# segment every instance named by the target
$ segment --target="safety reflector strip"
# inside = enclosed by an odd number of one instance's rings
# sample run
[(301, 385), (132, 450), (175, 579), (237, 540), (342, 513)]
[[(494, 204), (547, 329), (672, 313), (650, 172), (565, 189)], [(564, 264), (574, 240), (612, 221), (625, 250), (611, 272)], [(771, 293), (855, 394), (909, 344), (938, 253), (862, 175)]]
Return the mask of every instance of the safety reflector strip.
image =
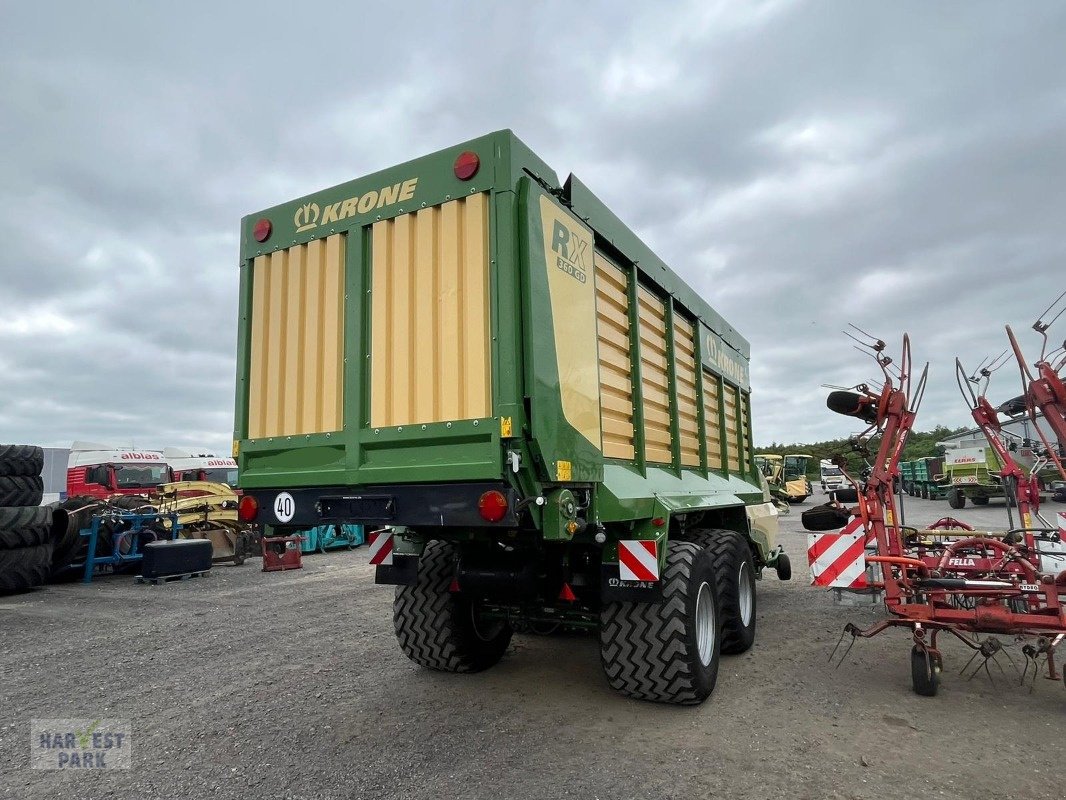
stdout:
[(865, 549), (867, 535), (863, 528), (861, 518), (855, 517), (841, 531), (834, 533), (808, 533), (808, 560), (811, 572), (811, 583), (822, 587), (859, 589), (867, 588)]
[(619, 566), (619, 579), (625, 581), (659, 581), (659, 568), (657, 552), (657, 542), (652, 540), (627, 540), (618, 542)]
[(370, 559), (369, 563), (372, 565), (392, 565), (393, 561), (393, 534), (391, 530), (383, 529), (369, 532), (368, 537), (368, 544), (370, 555)]

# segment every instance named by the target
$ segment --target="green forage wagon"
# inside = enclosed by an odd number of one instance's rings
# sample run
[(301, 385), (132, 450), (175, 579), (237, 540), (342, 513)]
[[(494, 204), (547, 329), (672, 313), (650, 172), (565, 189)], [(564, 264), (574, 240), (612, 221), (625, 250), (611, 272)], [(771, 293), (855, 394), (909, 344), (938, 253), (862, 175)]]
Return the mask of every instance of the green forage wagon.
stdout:
[(574, 175), (561, 184), (554, 171), (506, 129), (250, 215), (242, 222), (239, 347), (234, 454), (238, 458), (242, 516), (282, 533), (335, 522), (367, 524), (377, 583), (395, 584), (395, 630), (403, 653), (422, 666), (456, 673), (484, 670), (503, 657), (513, 633), (583, 626), (598, 630), (604, 671), (611, 686), (632, 697), (677, 704), (699, 704), (714, 689), (720, 653), (740, 653), (752, 646), (756, 627), (756, 581), (768, 567), (787, 580), (790, 562), (776, 544), (777, 514), (752, 459), (748, 342), (658, 258)]

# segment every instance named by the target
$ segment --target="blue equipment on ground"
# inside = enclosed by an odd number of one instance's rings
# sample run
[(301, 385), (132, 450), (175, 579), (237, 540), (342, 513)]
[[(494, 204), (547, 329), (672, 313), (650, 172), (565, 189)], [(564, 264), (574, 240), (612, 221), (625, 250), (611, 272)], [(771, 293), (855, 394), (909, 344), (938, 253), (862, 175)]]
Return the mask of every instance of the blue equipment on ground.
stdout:
[(339, 525), (330, 524), (315, 527), (300, 533), (301, 539), (301, 553), (319, 552), (346, 547), (351, 549), (365, 543), (364, 529), (362, 525), (350, 524)]
[[(143, 558), (142, 544), (161, 539), (177, 539), (180, 528), (176, 513), (139, 513), (128, 511), (109, 510), (93, 516), (90, 527), (80, 531), (80, 536), (88, 538), (87, 558), (83, 565), (73, 565), (83, 569), (83, 583), (90, 583), (96, 567), (109, 565), (113, 567), (139, 561)], [(101, 526), (105, 521), (112, 525), (112, 553), (108, 555), (96, 555), (96, 549)], [(170, 519), (170, 530), (165, 530), (163, 522)]]

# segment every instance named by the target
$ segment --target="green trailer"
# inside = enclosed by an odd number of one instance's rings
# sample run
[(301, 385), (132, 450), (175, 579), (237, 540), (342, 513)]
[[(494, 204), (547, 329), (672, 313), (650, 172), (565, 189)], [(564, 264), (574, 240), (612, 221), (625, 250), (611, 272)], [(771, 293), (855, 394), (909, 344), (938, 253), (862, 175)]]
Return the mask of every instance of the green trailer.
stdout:
[(752, 458), (748, 342), (670, 269), (575, 176), (564, 181), (509, 131), (501, 131), (250, 215), (242, 221), (239, 343), (234, 451), (242, 490), (241, 516), (282, 532), (324, 524), (364, 524), (377, 583), (395, 585), (394, 620), (400, 647), (417, 664), (454, 673), (483, 670), (502, 658), (514, 632), (580, 626), (598, 631), (608, 683), (631, 697), (678, 704), (701, 703), (715, 686), (720, 652), (739, 653), (753, 645), (756, 622), (755, 582), (768, 567), (787, 579), (790, 563), (776, 542), (777, 512)]
[(901, 461), (898, 466), (899, 470), (899, 478), (903, 492), (911, 496), (916, 496), (914, 491), (915, 471), (915, 461)]
[(917, 495), (925, 499), (940, 499), (942, 495), (941, 483), (944, 479), (943, 472), (943, 460), (935, 457), (925, 457), (915, 461), (915, 470), (914, 481)]
[(910, 496), (925, 499), (938, 499), (942, 496), (943, 488), (941, 484), (944, 480), (942, 460), (933, 456), (899, 463), (902, 490)]

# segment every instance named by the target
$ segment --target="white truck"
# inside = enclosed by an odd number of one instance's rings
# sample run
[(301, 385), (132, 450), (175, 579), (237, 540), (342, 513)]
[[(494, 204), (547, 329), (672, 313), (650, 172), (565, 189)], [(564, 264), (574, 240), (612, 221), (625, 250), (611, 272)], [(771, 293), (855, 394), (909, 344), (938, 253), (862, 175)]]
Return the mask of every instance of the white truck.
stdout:
[(826, 493), (846, 487), (847, 483), (846, 479), (841, 468), (834, 465), (830, 459), (822, 459), (820, 462), (820, 480), (823, 493)]
[(233, 458), (226, 456), (219, 456), (206, 452), (193, 453), (179, 448), (168, 447), (164, 449), (163, 454), (174, 475), (175, 481), (205, 481), (225, 484), (235, 489), (237, 484), (237, 463)]
[(86, 442), (74, 442), (70, 450), (67, 473), (67, 492), (69, 497), (90, 496), (103, 499), (118, 495), (144, 495), (164, 484), (172, 481), (172, 474), (161, 451), (151, 450), (119, 449), (109, 445)]

